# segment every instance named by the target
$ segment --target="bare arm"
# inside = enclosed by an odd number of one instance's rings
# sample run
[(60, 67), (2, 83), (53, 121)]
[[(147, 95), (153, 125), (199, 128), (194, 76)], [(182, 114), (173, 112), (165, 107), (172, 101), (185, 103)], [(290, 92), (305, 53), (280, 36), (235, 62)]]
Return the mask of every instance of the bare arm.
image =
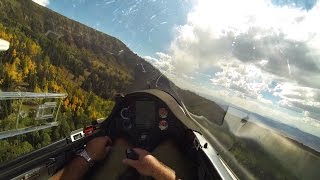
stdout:
[(90, 168), (88, 163), (81, 157), (75, 157), (64, 169), (61, 174), (60, 180), (73, 180), (82, 179), (86, 173), (89, 169)]
[[(77, 156), (67, 165), (66, 165), (64, 169), (59, 172), (50, 179), (52, 179), (57, 180), (55, 179), (66, 180), (75, 180), (82, 179), (89, 169), (90, 167), (88, 162), (83, 158), (79, 156)], [(110, 146), (106, 146), (110, 143), (111, 143), (111, 139), (108, 137), (99, 137), (94, 139), (93, 139), (87, 143), (86, 150), (89, 156), (92, 158), (93, 162), (99, 161), (103, 160), (106, 156), (110, 148)]]

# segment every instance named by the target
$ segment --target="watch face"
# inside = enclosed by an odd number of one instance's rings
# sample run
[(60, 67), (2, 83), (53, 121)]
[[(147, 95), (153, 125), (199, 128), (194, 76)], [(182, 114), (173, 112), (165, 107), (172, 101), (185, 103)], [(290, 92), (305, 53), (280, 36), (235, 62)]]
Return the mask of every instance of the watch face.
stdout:
[(92, 161), (92, 158), (90, 157), (86, 151), (87, 150), (83, 150), (83, 151), (78, 154), (78, 155), (82, 157), (89, 163), (93, 162)]

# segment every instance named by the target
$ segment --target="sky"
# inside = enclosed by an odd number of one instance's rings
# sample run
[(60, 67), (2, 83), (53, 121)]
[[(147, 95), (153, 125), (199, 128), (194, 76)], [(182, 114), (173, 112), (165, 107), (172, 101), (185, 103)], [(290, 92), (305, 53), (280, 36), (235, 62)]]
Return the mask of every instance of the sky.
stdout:
[(203, 0), (99, 0), (62, 0), (58, 1), (48, 0), (34, 0), (40, 4), (80, 22), (118, 38), (128, 45), (135, 52), (158, 68), (179, 86), (194, 91), (212, 99), (229, 103), (274, 119), (320, 137), (320, 23), (320, 3), (315, 0)]
[(154, 0), (84, 0), (61, 0), (57, 1), (41, 0), (36, 0), (41, 4), (72, 19), (76, 20), (98, 30), (121, 39), (126, 45), (141, 56), (153, 54), (168, 47), (173, 36), (173, 26), (178, 26), (186, 23), (186, 17), (191, 8), (190, 3), (182, 3), (190, 0), (180, 0), (176, 1), (168, 0), (162, 0), (158, 1)]

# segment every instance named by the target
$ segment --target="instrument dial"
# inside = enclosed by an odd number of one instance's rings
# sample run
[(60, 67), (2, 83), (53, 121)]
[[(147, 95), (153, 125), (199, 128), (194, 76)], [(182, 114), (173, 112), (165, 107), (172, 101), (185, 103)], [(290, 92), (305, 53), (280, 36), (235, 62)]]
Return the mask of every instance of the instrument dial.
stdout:
[(168, 111), (164, 108), (159, 108), (158, 113), (159, 113), (159, 117), (162, 118), (166, 118), (168, 115)]
[(163, 120), (159, 122), (159, 126), (158, 126), (161, 131), (167, 130), (169, 125), (168, 126), (168, 122), (165, 120)]
[(132, 128), (132, 124), (130, 120), (129, 119), (125, 119), (124, 121), (123, 119), (122, 125), (125, 130), (128, 130)]
[(120, 113), (122, 119), (127, 120), (131, 119), (129, 117), (129, 107), (126, 108), (123, 108)]

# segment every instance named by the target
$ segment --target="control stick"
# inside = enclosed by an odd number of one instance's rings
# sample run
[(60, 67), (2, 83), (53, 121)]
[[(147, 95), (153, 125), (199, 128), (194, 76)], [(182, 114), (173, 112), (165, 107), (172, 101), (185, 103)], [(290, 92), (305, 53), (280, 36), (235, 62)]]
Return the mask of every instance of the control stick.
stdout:
[(132, 149), (128, 148), (126, 151), (126, 156), (128, 159), (137, 160), (139, 159), (139, 155)]

